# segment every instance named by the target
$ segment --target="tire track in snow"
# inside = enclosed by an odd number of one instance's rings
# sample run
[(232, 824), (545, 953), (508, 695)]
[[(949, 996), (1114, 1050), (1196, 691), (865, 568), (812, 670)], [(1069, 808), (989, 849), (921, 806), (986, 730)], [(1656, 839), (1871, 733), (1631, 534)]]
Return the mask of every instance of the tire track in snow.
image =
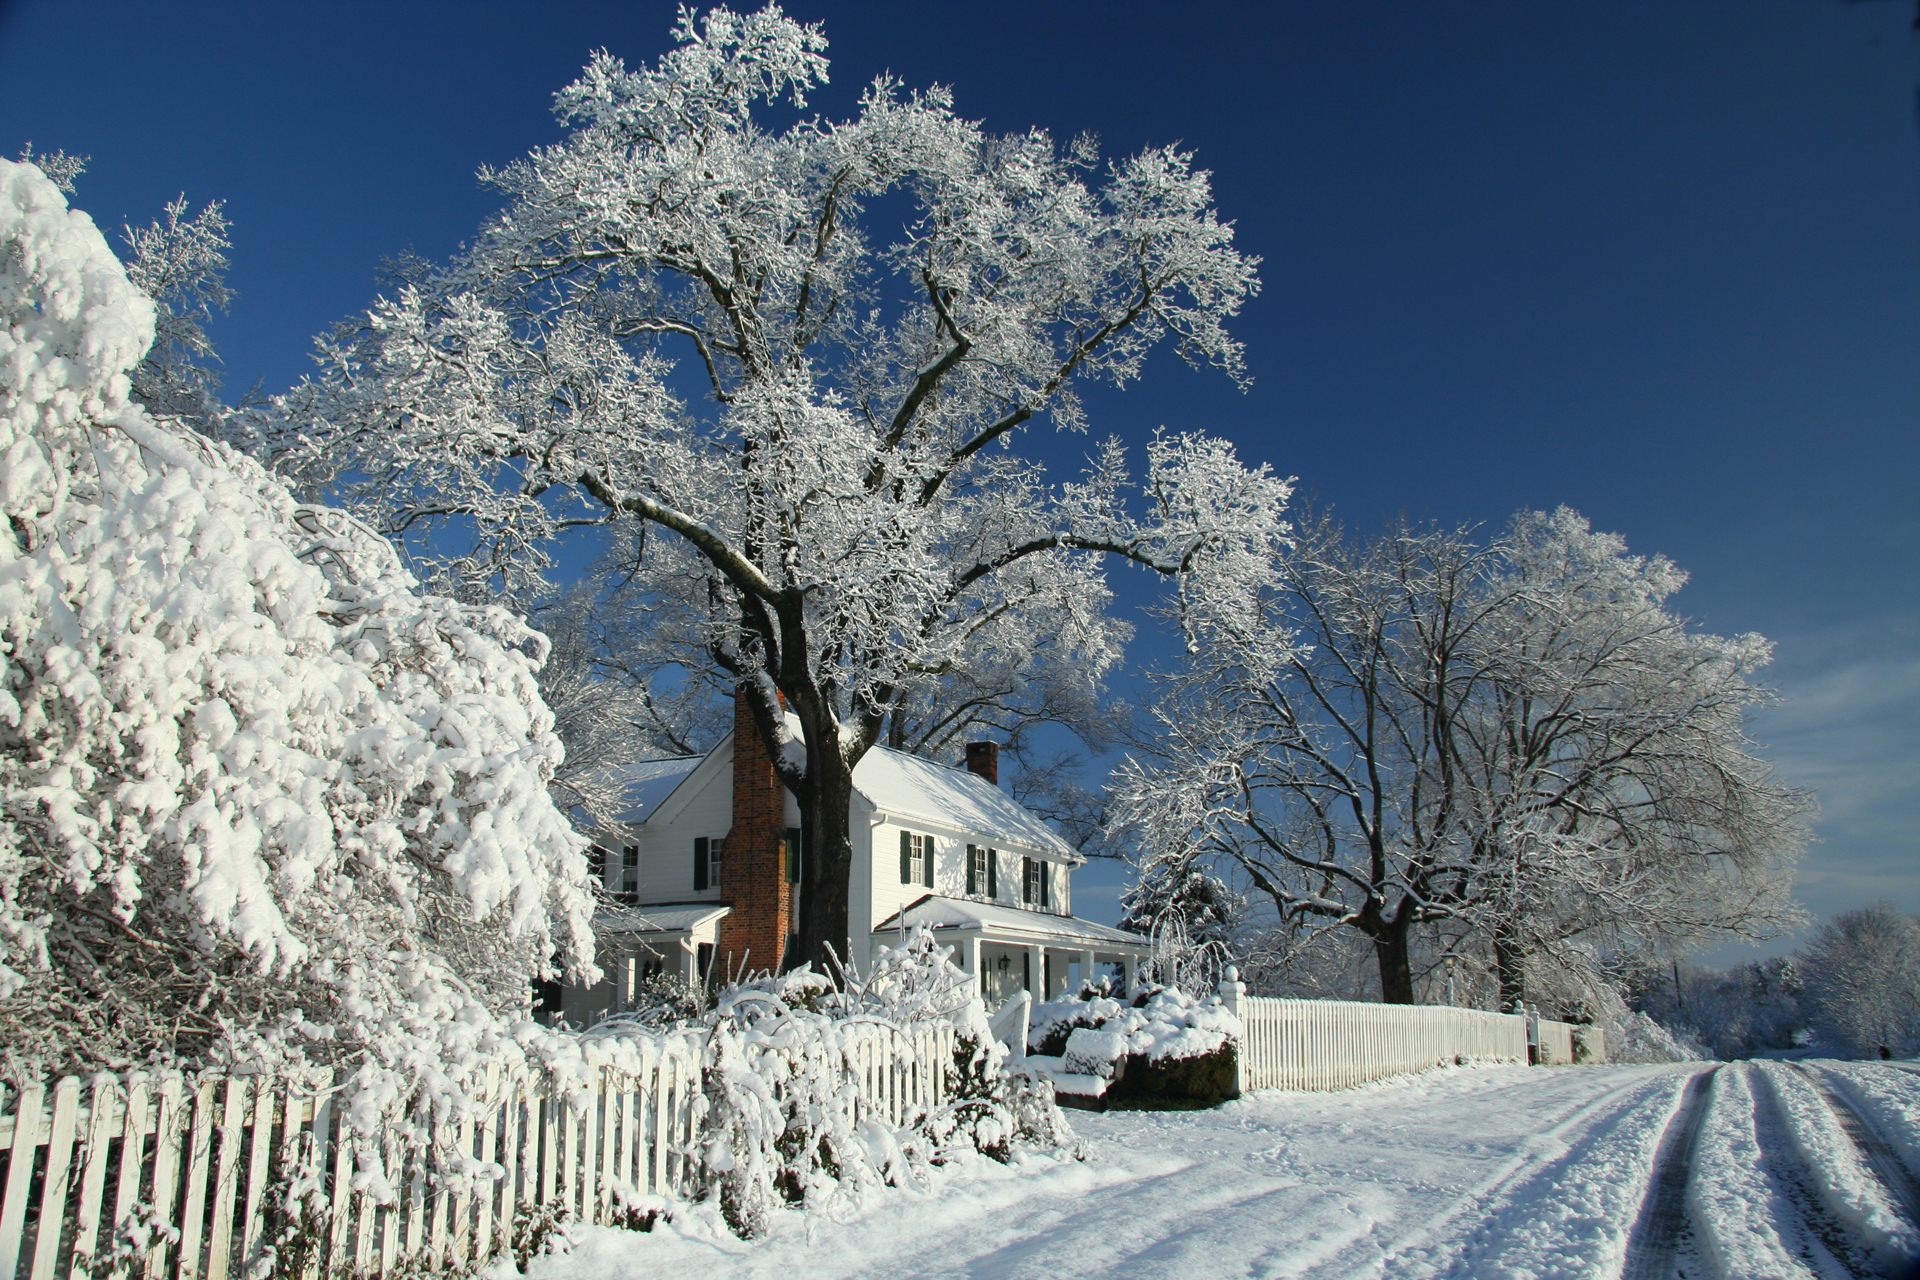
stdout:
[[(1450, 1209), (1426, 1221), (1401, 1228), (1394, 1238), (1381, 1241), (1382, 1268), (1375, 1273), (1410, 1280), (1443, 1275), (1473, 1275), (1478, 1264), (1527, 1232), (1532, 1213), (1521, 1206), (1539, 1202), (1534, 1190), (1554, 1184), (1615, 1135), (1652, 1096), (1672, 1088), (1672, 1075), (1655, 1075), (1626, 1080), (1570, 1109), (1556, 1121), (1526, 1141), (1475, 1187), (1461, 1189)], [(1477, 1214), (1483, 1221), (1477, 1230), (1460, 1231), (1461, 1219)]]
[(1686, 1194), (1695, 1150), (1705, 1114), (1709, 1088), (1719, 1066), (1695, 1074), (1686, 1084), (1679, 1106), (1662, 1137), (1646, 1196), (1628, 1243), (1621, 1280), (1670, 1280), (1676, 1273), (1681, 1241), (1687, 1226)]
[[(1920, 1231), (1920, 1183), (1892, 1149), (1872, 1128), (1854, 1105), (1832, 1086), (1823, 1074), (1797, 1062), (1789, 1064), (1812, 1085), (1816, 1093), (1831, 1111), (1868, 1170), (1880, 1183), (1894, 1209), (1904, 1217), (1908, 1225)], [(1920, 1259), (1908, 1259), (1908, 1264), (1919, 1263)]]
[(1874, 1267), (1871, 1251), (1855, 1229), (1827, 1202), (1828, 1182), (1814, 1155), (1804, 1147), (1804, 1122), (1797, 1124), (1782, 1082), (1767, 1071), (1751, 1065), (1746, 1069), (1765, 1084), (1754, 1092), (1754, 1127), (1762, 1159), (1783, 1191), (1798, 1219), (1801, 1258), (1819, 1275), (1856, 1280), (1880, 1280), (1888, 1273)]

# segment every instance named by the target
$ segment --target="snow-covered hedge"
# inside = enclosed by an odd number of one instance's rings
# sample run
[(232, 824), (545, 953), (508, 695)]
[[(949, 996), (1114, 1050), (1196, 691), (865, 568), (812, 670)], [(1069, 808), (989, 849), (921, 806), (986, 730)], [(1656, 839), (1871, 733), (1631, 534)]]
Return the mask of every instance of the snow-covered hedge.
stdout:
[[(870, 971), (831, 982), (807, 969), (726, 988), (710, 1011), (678, 1025), (663, 1027), (618, 1015), (548, 1051), (548, 1068), (563, 1079), (575, 1066), (600, 1061), (637, 1067), (659, 1052), (696, 1053), (703, 1079), (694, 1114), (706, 1193), (697, 1205), (662, 1205), (668, 1213), (703, 1215), (710, 1229), (756, 1237), (779, 1210), (834, 1212), (883, 1187), (925, 1187), (932, 1167), (979, 1155), (1006, 1163), (1018, 1152), (1071, 1154), (1075, 1141), (1044, 1082), (1008, 1071), (1006, 1050), (991, 1037), (973, 978), (952, 964), (951, 952), (921, 928), (898, 947), (882, 952)], [(904, 1064), (908, 1052), (938, 1041), (942, 1029), (951, 1029), (952, 1058), (922, 1063), (930, 1068), (919, 1089), (939, 1102), (888, 1124), (883, 1099), (863, 1095), (858, 1083), (863, 1063), (877, 1049), (884, 1059)]]
[(1051, 1074), (1061, 1094), (1114, 1099), (1124, 1097), (1217, 1101), (1231, 1092), (1237, 1042), (1243, 1031), (1238, 1019), (1215, 996), (1195, 997), (1175, 988), (1148, 989), (1125, 999), (1090, 986), (1078, 994), (1034, 1006), (1028, 1035), (1029, 1063)]
[(361, 1096), (458, 1106), (464, 1082), (487, 1062), (518, 1056), (529, 981), (557, 955), (585, 978), (592, 974), (585, 848), (547, 794), (561, 749), (534, 680), (546, 644), (510, 613), (424, 594), (384, 539), (336, 511), (297, 502), (286, 486), (248, 459), (130, 404), (128, 375), (154, 339), (154, 306), (130, 281), (98, 231), (36, 167), (0, 161), (0, 498), (8, 525), (0, 545), (0, 1042), (16, 1075), (159, 1063), (355, 1064)]

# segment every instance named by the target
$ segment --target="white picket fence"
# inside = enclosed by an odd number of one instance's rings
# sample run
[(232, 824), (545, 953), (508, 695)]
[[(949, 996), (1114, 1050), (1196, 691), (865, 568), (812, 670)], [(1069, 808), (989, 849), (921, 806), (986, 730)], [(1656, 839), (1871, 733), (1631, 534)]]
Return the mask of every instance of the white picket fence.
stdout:
[(1535, 1028), (1536, 1044), (1536, 1060), (1539, 1065), (1565, 1065), (1575, 1062), (1576, 1054), (1572, 1024), (1536, 1018)]
[[(1231, 977), (1219, 987), (1223, 1003), (1240, 1018), (1244, 1029), (1238, 1053), (1240, 1090), (1275, 1088), (1311, 1090), (1339, 1089), (1461, 1061), (1528, 1063), (1529, 1059), (1529, 1017), (1442, 1006), (1420, 1006), (1247, 996), (1241, 983)], [(1572, 1063), (1575, 1059), (1570, 1024), (1535, 1018), (1536, 1059), (1543, 1065)]]
[[(120, 1273), (149, 1280), (223, 1280), (266, 1272), (276, 1276), (385, 1275), (411, 1259), (434, 1264), (486, 1258), (509, 1242), (517, 1215), (549, 1209), (592, 1224), (628, 1215), (635, 1195), (697, 1198), (705, 1183), (694, 1130), (701, 1069), (690, 1040), (664, 1046), (641, 1074), (595, 1067), (556, 1090), (540, 1075), (519, 1071), (490, 1075), (480, 1108), (432, 1134), (437, 1168), (466, 1175), (430, 1181), (418, 1155), (403, 1150), (396, 1134), (378, 1155), (399, 1194), (384, 1195), (367, 1181), (367, 1162), (332, 1090), (304, 1081), (216, 1074), (106, 1074), (0, 1093), (0, 1280), (65, 1280)], [(909, 1032), (875, 1023), (857, 1031), (847, 1068), (860, 1115), (902, 1126), (941, 1103), (954, 1046), (952, 1028), (932, 1026)], [(300, 1173), (316, 1173), (326, 1212), (314, 1220), (290, 1221), (285, 1192)]]

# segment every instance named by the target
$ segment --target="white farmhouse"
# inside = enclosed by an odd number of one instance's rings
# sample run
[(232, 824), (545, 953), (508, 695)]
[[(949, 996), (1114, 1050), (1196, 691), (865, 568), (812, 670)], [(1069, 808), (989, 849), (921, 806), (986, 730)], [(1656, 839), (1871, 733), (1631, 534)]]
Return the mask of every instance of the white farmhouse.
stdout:
[[(905, 930), (926, 923), (979, 981), (990, 1008), (1024, 988), (1043, 1000), (1086, 978), (1112, 974), (1128, 979), (1149, 948), (1145, 938), (1072, 915), (1072, 872), (1084, 860), (1051, 827), (997, 787), (998, 744), (973, 743), (964, 770), (876, 746), (855, 769), (849, 825), (854, 853), (848, 915), (865, 934), (850, 940), (855, 961), (863, 965)], [(801, 894), (797, 801), (779, 782), (751, 717), (740, 707), (734, 731), (706, 755), (644, 762), (628, 777), (625, 844), (598, 853), (603, 884), (626, 909), (601, 913), (596, 925), (606, 979), (595, 988), (561, 992), (561, 1012), (575, 1026), (628, 1004), (641, 977), (664, 970), (690, 978), (776, 967), (788, 948)]]

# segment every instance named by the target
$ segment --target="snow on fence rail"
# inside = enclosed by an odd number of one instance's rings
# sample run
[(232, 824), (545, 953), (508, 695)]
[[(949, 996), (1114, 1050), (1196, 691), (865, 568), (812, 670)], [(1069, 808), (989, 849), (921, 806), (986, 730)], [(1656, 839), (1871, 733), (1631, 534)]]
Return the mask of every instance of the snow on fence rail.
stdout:
[(1442, 1006), (1413, 1006), (1360, 1002), (1250, 997), (1232, 974), (1219, 988), (1223, 1002), (1244, 1025), (1237, 1059), (1240, 1090), (1271, 1088), (1332, 1090), (1463, 1060), (1527, 1063), (1531, 1056), (1543, 1065), (1574, 1062), (1571, 1025), (1535, 1018), (1537, 1053), (1530, 1055), (1529, 1017)]
[[(387, 1274), (409, 1259), (443, 1264), (487, 1257), (510, 1242), (517, 1215), (553, 1212), (595, 1224), (620, 1218), (637, 1194), (695, 1199), (706, 1189), (697, 1133), (700, 1062), (693, 1051), (666, 1051), (638, 1075), (601, 1065), (557, 1085), (538, 1073), (492, 1071), (477, 1112), (436, 1125), (430, 1147), (438, 1168), (465, 1175), (430, 1181), (418, 1155), (401, 1152), (397, 1135), (380, 1155), (398, 1194), (383, 1194), (356, 1153), (356, 1137), (331, 1090), (305, 1080), (210, 1073), (102, 1074), (0, 1093), (0, 1280), (119, 1274), (156, 1280), (222, 1280), (255, 1272), (271, 1257), (273, 1276)], [(941, 1103), (955, 1046), (953, 1028), (933, 1025), (909, 1032), (875, 1024), (853, 1047), (846, 1067), (860, 1114), (902, 1127)], [(315, 1176), (323, 1215), (298, 1221), (288, 1212), (296, 1179)]]

